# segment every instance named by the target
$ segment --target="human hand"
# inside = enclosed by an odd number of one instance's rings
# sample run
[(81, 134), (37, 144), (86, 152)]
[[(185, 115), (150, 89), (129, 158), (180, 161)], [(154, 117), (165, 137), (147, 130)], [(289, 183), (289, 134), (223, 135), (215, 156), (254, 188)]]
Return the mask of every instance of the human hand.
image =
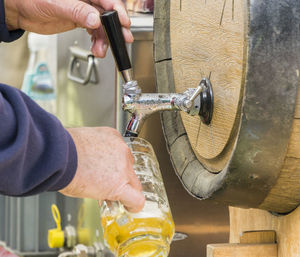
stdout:
[(76, 146), (78, 158), (78, 166), (75, 176), (68, 186), (59, 191), (68, 196), (98, 199), (101, 203), (103, 200), (120, 201), (130, 212), (136, 212), (142, 209), (145, 201), (145, 197), (142, 193), (142, 187), (133, 169), (134, 160), (130, 150), (119, 133), (114, 129), (105, 127), (93, 128), (73, 128), (68, 130), (72, 137)]
[(108, 48), (108, 44), (103, 27), (101, 26), (100, 15), (104, 10), (116, 10), (118, 13), (124, 36), (126, 42), (130, 43), (133, 42), (133, 36), (129, 29), (130, 27), (130, 20), (124, 5), (121, 0), (33, 0), (4, 0), (5, 9), (6, 23), (9, 30), (21, 29), (42, 34), (52, 34), (67, 31), (79, 27), (86, 28), (91, 37), (93, 44), (91, 49), (93, 54), (98, 57), (104, 57)]

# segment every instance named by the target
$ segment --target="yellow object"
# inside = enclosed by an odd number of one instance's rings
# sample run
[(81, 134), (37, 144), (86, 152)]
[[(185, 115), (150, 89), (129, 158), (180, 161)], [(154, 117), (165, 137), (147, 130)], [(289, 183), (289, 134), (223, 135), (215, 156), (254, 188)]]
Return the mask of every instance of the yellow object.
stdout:
[(54, 204), (52, 204), (51, 209), (54, 221), (55, 221), (57, 228), (49, 230), (48, 231), (48, 244), (50, 248), (58, 248), (63, 247), (64, 243), (64, 233), (61, 229), (61, 218), (60, 213), (57, 206)]
[(79, 244), (83, 244), (87, 246), (90, 244), (90, 232), (88, 228), (83, 227), (84, 220), (86, 217), (86, 211), (85, 213), (86, 204), (85, 204), (87, 199), (85, 199), (83, 203), (81, 205), (78, 212), (77, 227), (77, 234), (78, 242)]
[(104, 230), (104, 237), (111, 250), (118, 256), (145, 257), (155, 256), (164, 257), (168, 255), (170, 243), (174, 234), (175, 227), (170, 213), (164, 217), (134, 218), (129, 222), (125, 222), (122, 224), (118, 221), (116, 217), (110, 216), (102, 217), (102, 223)]
[(77, 230), (78, 238), (78, 242), (79, 244), (83, 244), (88, 246), (90, 243), (90, 233), (89, 229), (85, 228), (78, 228)]

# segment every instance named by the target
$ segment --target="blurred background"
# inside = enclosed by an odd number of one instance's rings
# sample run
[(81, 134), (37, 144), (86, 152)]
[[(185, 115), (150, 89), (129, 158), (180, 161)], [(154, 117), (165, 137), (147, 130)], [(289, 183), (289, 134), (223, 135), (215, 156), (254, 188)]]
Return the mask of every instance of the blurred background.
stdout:
[[(121, 90), (122, 81), (116, 70), (112, 55), (109, 49), (105, 59), (91, 58), (89, 50), (91, 45), (89, 36), (83, 29), (77, 29), (73, 31), (46, 37), (47, 54), (43, 56), (49, 70), (47, 79), (55, 91), (55, 114), (66, 127), (95, 126), (105, 126), (116, 127), (122, 134), (129, 116), (121, 110)], [(81, 200), (68, 198), (57, 193), (45, 193), (37, 196), (18, 198), (0, 196), (0, 242), (7, 247), (14, 250), (17, 255), (28, 256), (56, 256), (66, 249), (49, 249), (47, 243), (47, 234), (49, 229), (56, 227), (51, 211), (51, 204), (55, 203), (59, 208), (62, 219), (62, 228), (68, 231), (70, 248), (81, 242), (90, 246), (102, 240), (99, 209), (96, 201), (85, 199)], [(189, 256), (206, 257), (206, 244), (228, 242), (229, 234), (229, 218), (227, 206), (221, 205), (209, 200), (199, 201), (188, 194), (179, 181), (172, 167), (164, 138), (159, 114), (155, 114), (146, 121), (140, 136), (148, 140), (153, 146), (159, 162), (177, 231), (185, 239), (173, 242), (171, 246), (170, 257), (180, 257)], [(134, 44), (127, 46), (133, 66), (133, 76), (139, 83), (143, 92), (155, 92), (155, 79), (153, 57), (153, 1), (136, 1), (127, 1), (132, 23), (131, 29), (135, 38)], [(30, 64), (29, 59), (33, 54), (28, 45), (28, 32), (18, 40), (10, 44), (0, 43), (0, 82), (22, 89)], [(87, 69), (91, 69), (90, 75)]]

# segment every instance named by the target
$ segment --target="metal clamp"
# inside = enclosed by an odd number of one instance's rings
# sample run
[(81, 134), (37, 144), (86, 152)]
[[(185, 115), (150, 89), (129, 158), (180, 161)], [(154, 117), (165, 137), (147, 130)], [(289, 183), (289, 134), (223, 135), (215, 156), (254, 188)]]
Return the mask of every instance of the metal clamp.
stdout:
[[(83, 85), (90, 83), (98, 84), (98, 75), (96, 67), (97, 67), (97, 63), (95, 58), (90, 51), (88, 51), (77, 46), (72, 46), (70, 47), (71, 57), (68, 72), (68, 78), (73, 81)], [(78, 70), (78, 66), (79, 62), (78, 61), (79, 59), (87, 62), (87, 68), (85, 76), (82, 78), (74, 75), (74, 70), (76, 66)], [(94, 80), (92, 80), (92, 74), (94, 70)]]

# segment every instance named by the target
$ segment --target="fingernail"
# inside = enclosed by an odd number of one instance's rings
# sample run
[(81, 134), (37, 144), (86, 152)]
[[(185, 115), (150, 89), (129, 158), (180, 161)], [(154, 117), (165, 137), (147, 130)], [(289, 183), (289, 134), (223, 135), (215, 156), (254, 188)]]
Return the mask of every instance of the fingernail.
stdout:
[(94, 13), (90, 13), (87, 18), (86, 23), (88, 27), (95, 27), (98, 23), (99, 19), (98, 15), (97, 15)]
[(102, 49), (105, 53), (106, 52), (108, 47), (108, 45), (107, 44), (103, 44)]
[(131, 42), (135, 41), (134, 40), (134, 37), (131, 31), (130, 30)]

